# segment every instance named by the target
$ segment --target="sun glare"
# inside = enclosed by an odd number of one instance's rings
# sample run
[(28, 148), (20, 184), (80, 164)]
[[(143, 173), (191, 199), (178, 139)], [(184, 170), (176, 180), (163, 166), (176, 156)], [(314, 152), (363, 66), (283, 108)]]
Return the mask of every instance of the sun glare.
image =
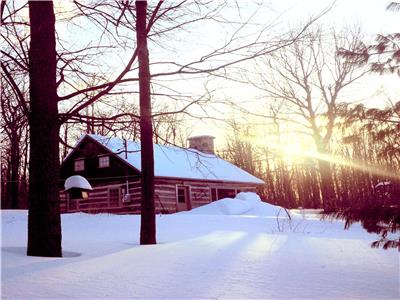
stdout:
[(293, 142), (285, 145), (280, 144), (270, 145), (269, 144), (269, 148), (273, 149), (280, 157), (282, 159), (289, 165), (300, 164), (304, 163), (305, 159), (313, 157), (312, 156), (313, 150), (311, 147), (307, 148), (304, 144), (298, 143)]
[(295, 144), (297, 145), (292, 145), (288, 147), (282, 147), (281, 149), (284, 157), (289, 160), (293, 161), (294, 160), (301, 159), (307, 156), (307, 155), (310, 151), (309, 149), (305, 149), (301, 144)]
[(380, 166), (372, 165), (362, 161), (352, 160), (347, 159), (341, 156), (336, 155), (332, 154), (324, 154), (314, 150), (309, 149), (296, 145), (288, 145), (284, 146), (280, 145), (270, 145), (269, 147), (276, 150), (281, 151), (283, 159), (288, 163), (293, 164), (303, 162), (307, 159), (323, 160), (337, 165), (349, 167), (358, 170), (369, 173), (373, 175), (384, 177), (388, 179), (394, 179), (399, 180), (400, 176), (397, 172), (390, 170), (385, 169)]

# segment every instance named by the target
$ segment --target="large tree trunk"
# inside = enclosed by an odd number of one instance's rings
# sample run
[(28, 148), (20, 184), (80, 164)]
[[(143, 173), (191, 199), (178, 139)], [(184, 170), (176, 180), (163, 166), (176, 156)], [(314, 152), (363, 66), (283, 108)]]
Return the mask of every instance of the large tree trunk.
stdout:
[(156, 244), (156, 225), (155, 216), (154, 193), (154, 172), (153, 135), (151, 111), (150, 84), (149, 55), (147, 45), (147, 32), (146, 23), (147, 1), (136, 1), (136, 10), (137, 14), (136, 19), (137, 45), (138, 51), (139, 73), (140, 105), (141, 161), (142, 178), (141, 185), (142, 190), (141, 211), (141, 219), (140, 244)]
[(29, 56), (30, 98), (30, 110), (29, 119), (30, 131), (29, 196), (28, 239), (28, 245), (27, 254), (33, 256), (61, 257), (61, 228), (59, 204), (59, 131), (56, 85), (56, 58), (55, 35), (55, 18), (52, 1), (29, 1), (29, 13), (31, 30)]

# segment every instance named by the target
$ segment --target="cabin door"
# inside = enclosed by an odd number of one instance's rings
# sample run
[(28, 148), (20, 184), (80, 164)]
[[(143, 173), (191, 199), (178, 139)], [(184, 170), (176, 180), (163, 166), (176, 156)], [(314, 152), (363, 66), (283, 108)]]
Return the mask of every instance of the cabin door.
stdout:
[(177, 211), (183, 211), (190, 210), (191, 208), (190, 198), (189, 187), (187, 186), (178, 186), (177, 189)]

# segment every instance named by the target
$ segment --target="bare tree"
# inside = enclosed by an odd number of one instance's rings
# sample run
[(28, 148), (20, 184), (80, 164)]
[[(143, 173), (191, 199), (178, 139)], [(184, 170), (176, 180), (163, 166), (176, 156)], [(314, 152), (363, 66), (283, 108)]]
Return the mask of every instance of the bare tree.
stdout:
[[(24, 148), (27, 138), (27, 107), (26, 102), (27, 86), (28, 86), (26, 73), (27, 69), (19, 62), (27, 58), (26, 48), (19, 46), (24, 44), (23, 39), (26, 39), (26, 33), (19, 28), (25, 26), (21, 19), (14, 14), (12, 9), (7, 9), (5, 1), (1, 1), (1, 19), (2, 25), (5, 25), (1, 33), (1, 36), (4, 43), (1, 52), (2, 56), (1, 69), (2, 76), (1, 81), (1, 126), (1, 133), (5, 134), (3, 144), (9, 157), (6, 164), (9, 175), (6, 179), (7, 183), (7, 197), (11, 205), (8, 207), (15, 208), (20, 208), (20, 202), (21, 198), (19, 195), (20, 184), (22, 181), (21, 170), (24, 174), (26, 169), (25, 162), (26, 152)], [(23, 49), (19, 54), (19, 56), (10, 54), (13, 50), (19, 48)], [(16, 32), (20, 32), (20, 39), (14, 39), (10, 37)], [(25, 3), (22, 7), (26, 6)]]
[(260, 81), (255, 84), (270, 99), (284, 103), (287, 114), (293, 116), (293, 121), (302, 122), (302, 128), (312, 136), (317, 151), (321, 154), (318, 160), (321, 179), (322, 197), (325, 205), (336, 197), (331, 172), (331, 164), (329, 160), (330, 144), (337, 116), (336, 111), (339, 96), (344, 89), (365, 74), (365, 71), (359, 71), (353, 63), (336, 54), (338, 50), (345, 46), (350, 49), (356, 47), (361, 39), (359, 31), (339, 33), (333, 31), (329, 34), (323, 33), (321, 29), (309, 32), (301, 39), (295, 41), (292, 45), (274, 53), (261, 64), (259, 71)]
[(255, 175), (260, 169), (259, 165), (260, 163), (260, 159), (259, 154), (255, 146), (252, 142), (251, 137), (251, 127), (249, 126), (239, 124), (236, 120), (232, 120), (228, 122), (229, 129), (227, 131), (226, 144), (224, 150), (220, 152), (221, 156), (226, 159), (250, 173)]
[(20, 174), (24, 156), (23, 143), (27, 137), (27, 119), (22, 108), (17, 100), (20, 92), (22, 97), (22, 93), (16, 84), (15, 90), (12, 84), (9, 84), (15, 80), (11, 76), (8, 81), (5, 75), (5, 80), (1, 79), (1, 83), (2, 87), (1, 92), (1, 134), (5, 133), (5, 135), (9, 141), (8, 146), (6, 146), (8, 156), (9, 156), (7, 167), (9, 171), (9, 176), (7, 176), (7, 196), (11, 208), (14, 209), (20, 208), (19, 193), (19, 184), (21, 180)]

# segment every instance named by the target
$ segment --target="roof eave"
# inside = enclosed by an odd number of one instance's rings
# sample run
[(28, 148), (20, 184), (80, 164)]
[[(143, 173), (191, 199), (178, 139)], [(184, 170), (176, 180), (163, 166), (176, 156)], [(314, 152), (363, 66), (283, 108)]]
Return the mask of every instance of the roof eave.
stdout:
[(194, 178), (181, 177), (165, 176), (159, 176), (155, 175), (155, 178), (160, 179), (164, 179), (188, 181), (199, 181), (206, 182), (223, 183), (242, 184), (249, 184), (261, 186), (266, 184), (265, 182), (261, 183), (259, 182), (239, 181), (228, 180), (218, 179), (214, 179)]

